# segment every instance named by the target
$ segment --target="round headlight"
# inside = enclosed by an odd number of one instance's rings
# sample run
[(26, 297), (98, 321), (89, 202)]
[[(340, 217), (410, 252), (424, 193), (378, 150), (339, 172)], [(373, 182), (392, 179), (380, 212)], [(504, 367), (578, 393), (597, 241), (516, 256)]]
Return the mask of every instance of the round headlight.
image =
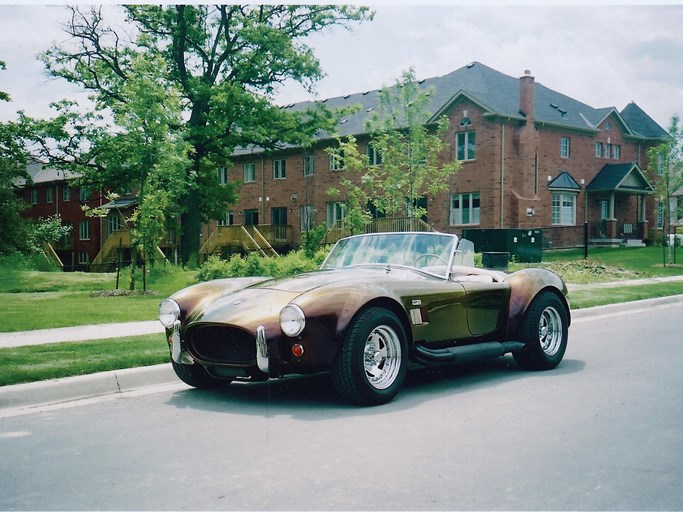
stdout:
[(282, 331), (286, 336), (295, 337), (299, 335), (303, 330), (305, 326), (305, 317), (304, 313), (300, 307), (293, 304), (289, 304), (282, 309), (280, 313), (280, 326)]
[(175, 322), (179, 319), (180, 315), (180, 309), (178, 305), (174, 300), (170, 299), (166, 299), (160, 303), (158, 312), (159, 316), (159, 320), (164, 327), (169, 328), (173, 328)]

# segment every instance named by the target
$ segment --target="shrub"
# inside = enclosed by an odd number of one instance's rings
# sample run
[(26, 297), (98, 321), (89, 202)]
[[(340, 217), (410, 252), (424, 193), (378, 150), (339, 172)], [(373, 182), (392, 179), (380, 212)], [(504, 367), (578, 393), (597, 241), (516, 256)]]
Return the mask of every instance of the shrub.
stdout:
[(205, 281), (213, 279), (237, 277), (265, 276), (270, 277), (283, 277), (309, 271), (317, 270), (327, 254), (326, 250), (320, 249), (310, 257), (306, 257), (306, 251), (302, 249), (288, 253), (287, 255), (275, 257), (263, 257), (256, 253), (252, 253), (245, 257), (234, 255), (228, 260), (224, 260), (217, 256), (211, 256), (200, 268), (197, 275), (198, 281)]

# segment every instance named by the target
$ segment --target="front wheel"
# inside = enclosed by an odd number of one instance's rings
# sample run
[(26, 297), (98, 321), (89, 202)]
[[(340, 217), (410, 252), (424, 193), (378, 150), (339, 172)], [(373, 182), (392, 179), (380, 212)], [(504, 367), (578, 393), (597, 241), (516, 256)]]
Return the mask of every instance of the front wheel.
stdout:
[(198, 364), (189, 365), (177, 363), (173, 360), (171, 361), (173, 369), (178, 377), (185, 383), (193, 387), (200, 389), (213, 389), (225, 386), (229, 384), (232, 381), (228, 379), (221, 379), (211, 376), (204, 367)]
[(519, 365), (526, 369), (535, 370), (548, 370), (556, 367), (562, 359), (566, 350), (568, 337), (568, 315), (565, 305), (557, 295), (546, 291), (539, 294), (528, 307), (519, 330), (519, 341), (526, 343), (522, 349), (513, 353), (513, 356)]
[(333, 384), (340, 395), (355, 403), (366, 405), (379, 405), (390, 401), (397, 394), (405, 379), (407, 371), (407, 338), (403, 325), (393, 312), (379, 308), (372, 308), (363, 312), (352, 323), (336, 361), (333, 373)]

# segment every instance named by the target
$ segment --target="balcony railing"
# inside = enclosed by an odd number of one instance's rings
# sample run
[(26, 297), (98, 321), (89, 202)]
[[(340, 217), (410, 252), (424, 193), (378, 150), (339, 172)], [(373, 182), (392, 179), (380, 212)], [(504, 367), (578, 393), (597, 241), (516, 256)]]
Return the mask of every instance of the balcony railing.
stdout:
[[(398, 218), (383, 218), (373, 219), (370, 223), (366, 225), (362, 232), (363, 233), (398, 232), (409, 232), (413, 231), (420, 232), (431, 232), (435, 231), (430, 225), (421, 219), (410, 217), (402, 217)], [(328, 230), (326, 238), (326, 243), (331, 244), (336, 243), (340, 238), (351, 235), (351, 231), (344, 227), (342, 221), (338, 221), (332, 229)]]

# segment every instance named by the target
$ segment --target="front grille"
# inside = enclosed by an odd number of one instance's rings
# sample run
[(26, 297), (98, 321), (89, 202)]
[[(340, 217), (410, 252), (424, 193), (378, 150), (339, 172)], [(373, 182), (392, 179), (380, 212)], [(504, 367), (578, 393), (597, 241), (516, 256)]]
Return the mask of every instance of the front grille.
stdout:
[(191, 355), (201, 360), (213, 362), (244, 365), (254, 363), (256, 359), (256, 345), (255, 338), (247, 332), (233, 327), (216, 325), (200, 325), (189, 328), (185, 334), (185, 341)]

